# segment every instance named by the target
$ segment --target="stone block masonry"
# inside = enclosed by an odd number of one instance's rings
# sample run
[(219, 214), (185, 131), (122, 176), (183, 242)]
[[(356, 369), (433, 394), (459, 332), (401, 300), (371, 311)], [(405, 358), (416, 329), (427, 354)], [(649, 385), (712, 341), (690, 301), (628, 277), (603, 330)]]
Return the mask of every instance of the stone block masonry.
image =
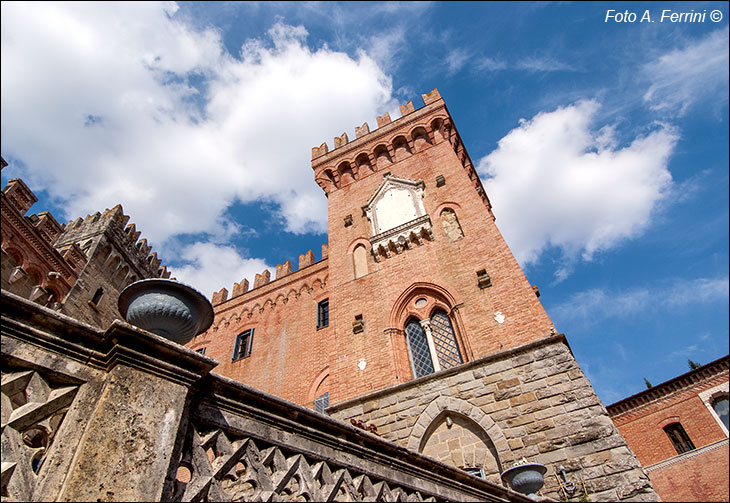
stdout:
[(375, 425), (379, 435), (400, 445), (464, 469), (483, 469), (488, 480), (500, 483), (499, 473), (522, 458), (548, 466), (543, 495), (559, 500), (559, 467), (564, 466), (570, 481), (584, 480), (591, 501), (659, 501), (646, 474), (613, 423), (574, 359), (563, 335), (558, 335), (509, 350), (495, 353), (454, 369), (440, 372), (332, 406), (326, 412), (346, 422), (352, 419)]

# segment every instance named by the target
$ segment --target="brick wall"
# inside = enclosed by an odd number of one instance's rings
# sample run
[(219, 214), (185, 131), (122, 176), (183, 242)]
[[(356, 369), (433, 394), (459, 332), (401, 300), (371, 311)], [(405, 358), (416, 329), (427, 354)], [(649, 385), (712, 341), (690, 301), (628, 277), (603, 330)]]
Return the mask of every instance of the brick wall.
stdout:
[[(727, 434), (699, 395), (718, 389), (725, 389), (719, 393), (727, 397), (728, 369), (728, 357), (724, 357), (608, 407), (613, 420), (621, 433), (642, 464), (649, 472), (658, 494), (666, 501), (727, 501), (728, 487)], [(672, 423), (680, 423), (696, 449), (680, 456), (663, 428)], [(725, 441), (724, 446), (711, 452), (704, 452), (705, 447)]]
[[(328, 297), (328, 260), (324, 259), (218, 304), (214, 306), (215, 320), (211, 328), (188, 343), (188, 347), (197, 350), (205, 348), (205, 355), (214, 358), (220, 362), (216, 372), (262, 390), (312, 408), (315, 397), (329, 390), (319, 390), (318, 376), (325, 376), (329, 361), (329, 350), (332, 331), (332, 322), (326, 327), (317, 329), (317, 304)], [(233, 362), (232, 358), (236, 336), (251, 328), (255, 331), (250, 356)]]
[(683, 460), (655, 470), (647, 471), (655, 489), (663, 501), (692, 502), (729, 501), (728, 487), (730, 483), (729, 472), (729, 453), (727, 441), (723, 446)]

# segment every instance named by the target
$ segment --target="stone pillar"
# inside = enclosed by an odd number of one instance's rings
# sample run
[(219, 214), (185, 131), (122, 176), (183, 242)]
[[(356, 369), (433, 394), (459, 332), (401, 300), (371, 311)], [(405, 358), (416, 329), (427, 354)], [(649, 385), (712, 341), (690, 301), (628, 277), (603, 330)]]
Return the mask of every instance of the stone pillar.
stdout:
[(190, 385), (206, 374), (215, 364), (215, 360), (197, 357), (197, 353), (118, 320), (104, 335), (114, 343), (113, 363), (77, 449), (77, 458), (70, 471), (59, 498), (64, 501), (159, 501), (161, 496)]

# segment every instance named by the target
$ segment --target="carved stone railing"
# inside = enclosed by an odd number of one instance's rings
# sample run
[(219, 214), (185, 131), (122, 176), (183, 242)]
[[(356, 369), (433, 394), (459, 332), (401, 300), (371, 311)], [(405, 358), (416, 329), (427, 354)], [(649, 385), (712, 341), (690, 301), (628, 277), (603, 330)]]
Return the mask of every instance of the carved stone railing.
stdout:
[(527, 497), (411, 451), (352, 426), (209, 372), (218, 362), (118, 320), (104, 332), (10, 294), (2, 292), (2, 499), (10, 501), (278, 501), (529, 501)]

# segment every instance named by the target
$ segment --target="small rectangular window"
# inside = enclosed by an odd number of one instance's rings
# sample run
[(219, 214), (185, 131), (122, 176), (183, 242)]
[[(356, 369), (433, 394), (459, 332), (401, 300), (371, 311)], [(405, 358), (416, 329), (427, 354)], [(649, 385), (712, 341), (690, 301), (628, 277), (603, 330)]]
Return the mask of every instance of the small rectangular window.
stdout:
[(317, 308), (317, 329), (322, 328), (328, 326), (329, 322), (329, 299), (325, 299), (318, 303)]
[(663, 428), (672, 442), (672, 443), (678, 455), (695, 449), (695, 447), (684, 429), (680, 423), (673, 423)]
[(254, 329), (249, 329), (240, 334), (236, 338), (232, 359), (234, 361), (250, 356), (251, 352)]

